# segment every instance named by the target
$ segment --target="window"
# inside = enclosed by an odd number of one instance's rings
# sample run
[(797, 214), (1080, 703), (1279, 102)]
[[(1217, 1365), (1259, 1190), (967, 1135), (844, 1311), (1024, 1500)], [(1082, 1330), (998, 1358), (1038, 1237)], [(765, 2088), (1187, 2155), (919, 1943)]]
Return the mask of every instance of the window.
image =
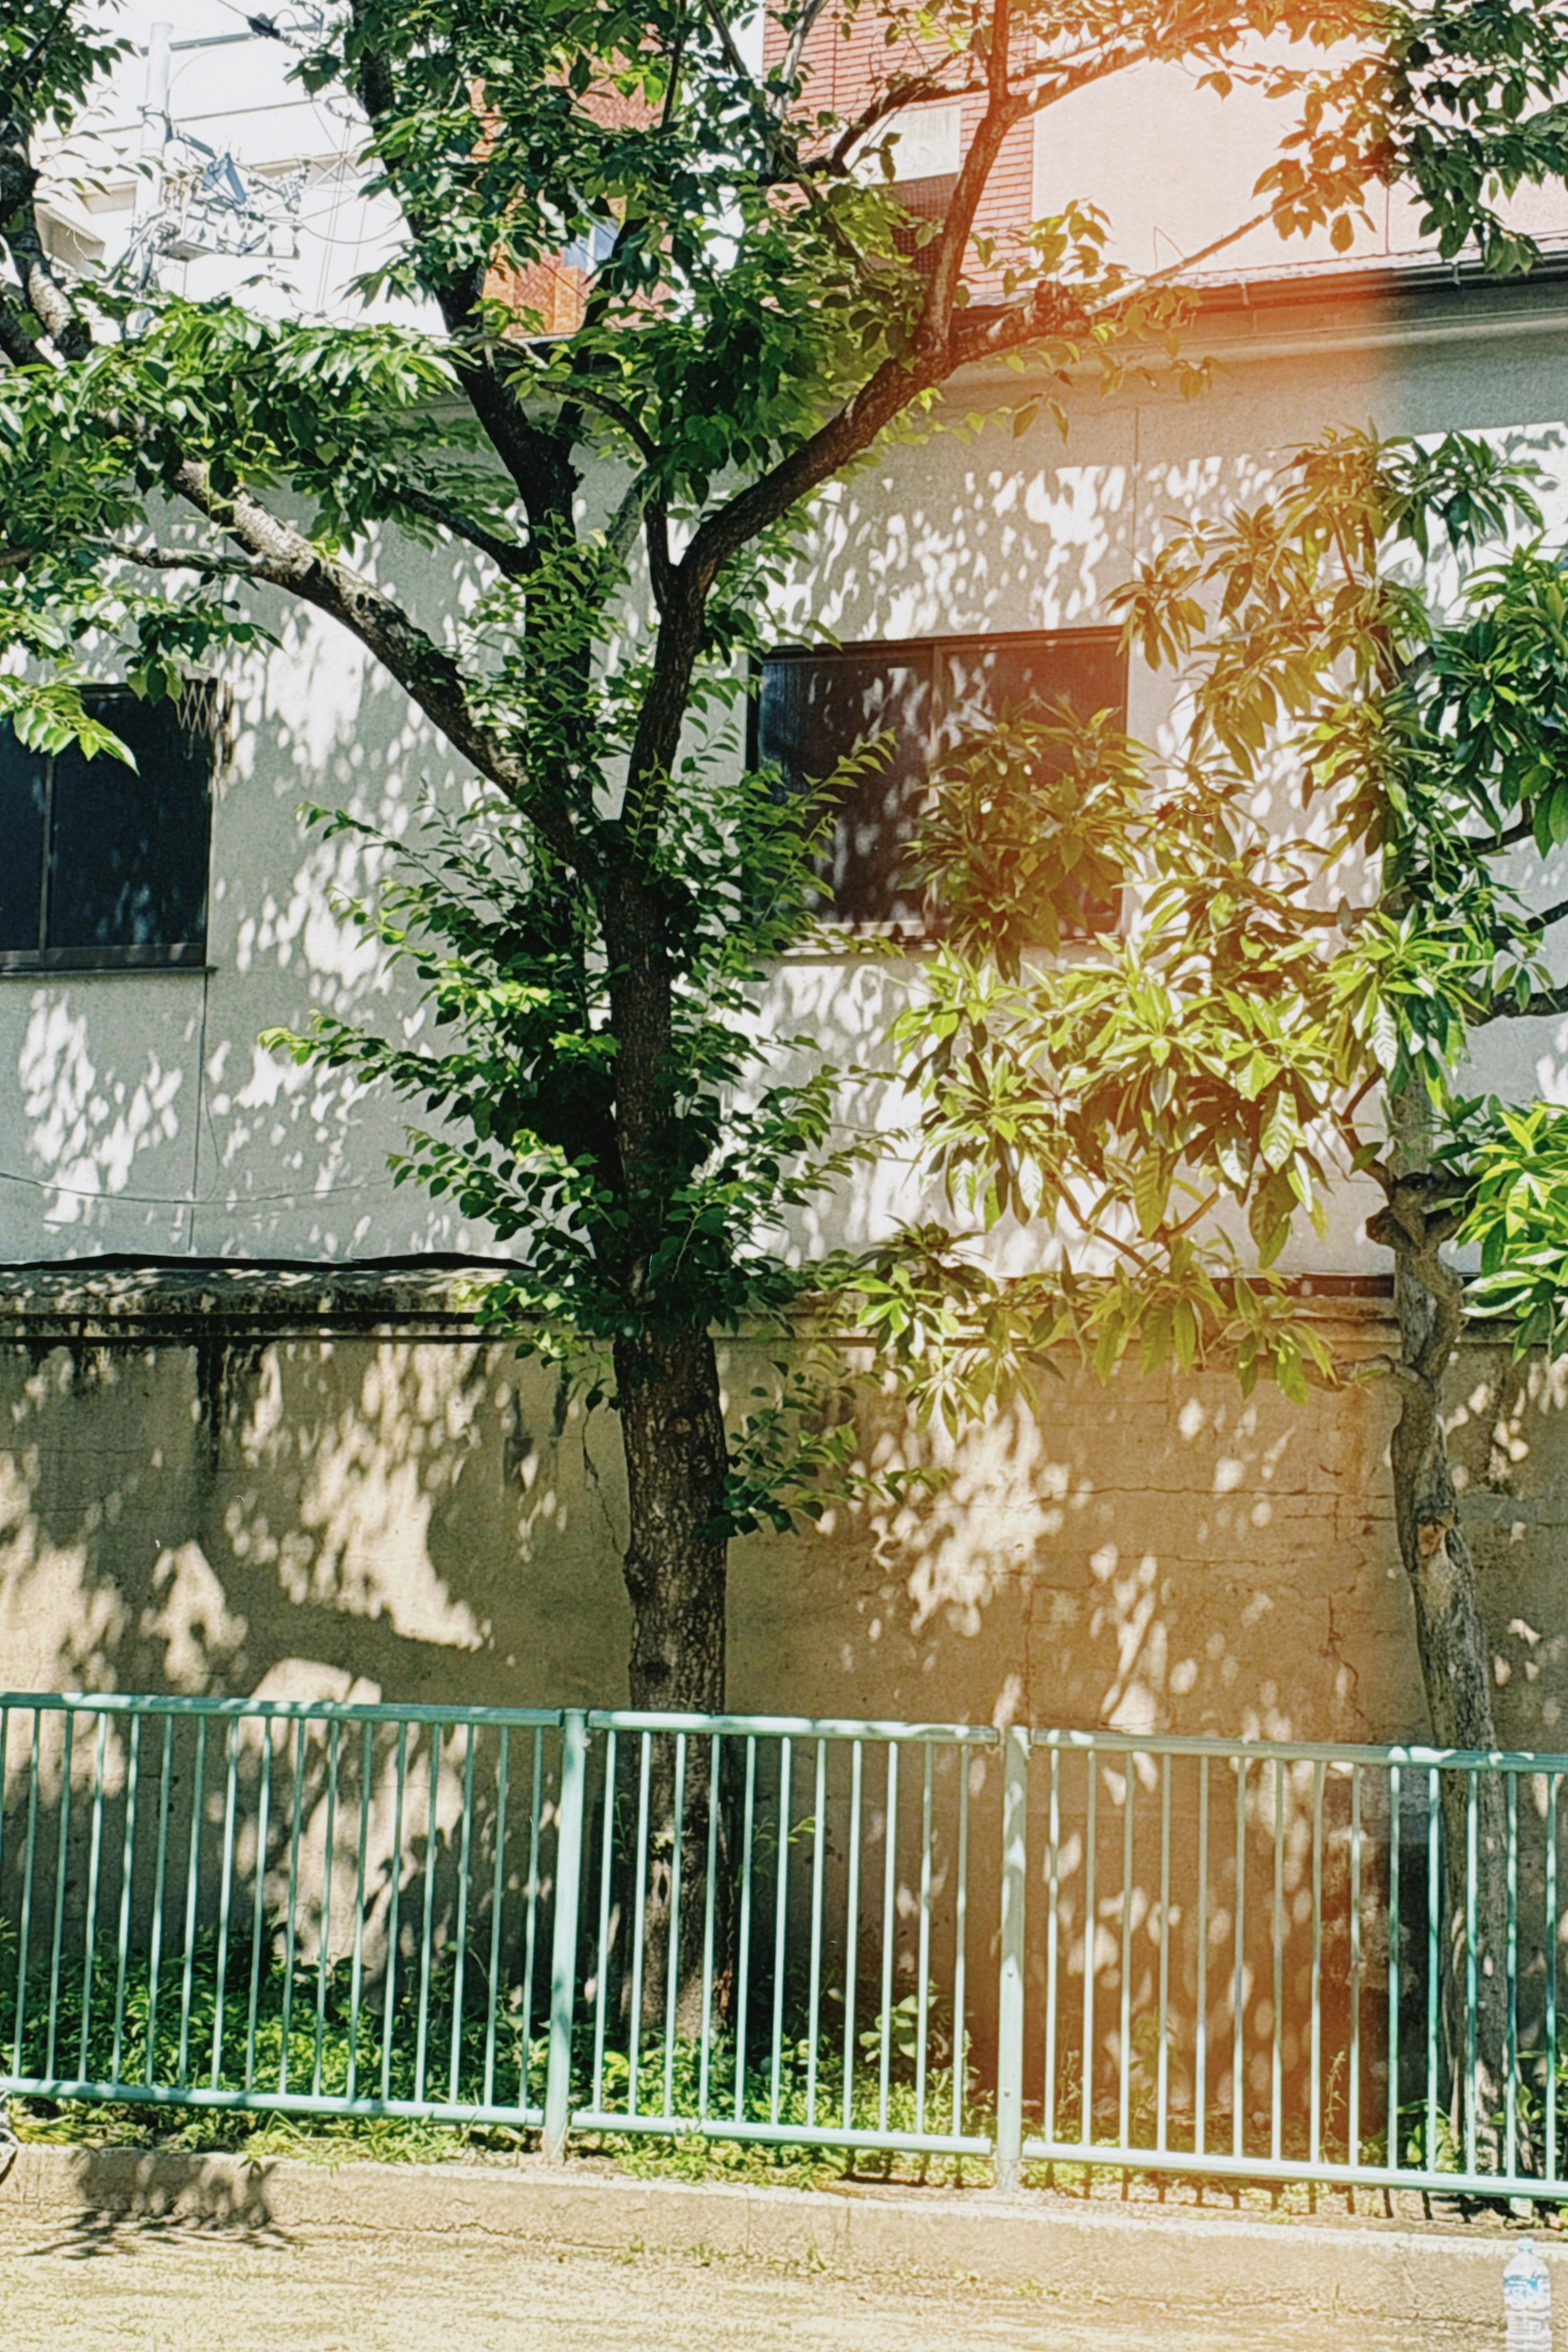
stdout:
[[(906, 873), (908, 853), (932, 762), (1005, 709), (1038, 715), (1065, 701), (1084, 718), (1107, 710), (1121, 727), (1126, 719), (1126, 662), (1115, 631), (1087, 630), (1042, 635), (1001, 635), (776, 652), (763, 662), (753, 719), (753, 761), (776, 763), (787, 786), (797, 791), (821, 782), (858, 743), (886, 731), (894, 739), (888, 762), (846, 790), (838, 803), (823, 878), (835, 920), (858, 928), (923, 929), (921, 895)], [(1090, 935), (1115, 928), (1118, 908), (1098, 902), (1084, 908), (1083, 931)]]
[(0, 969), (98, 969), (205, 963), (211, 795), (216, 713), (210, 697), (152, 706), (121, 690), (90, 693), (87, 701), (136, 756), (136, 771), (111, 758), (85, 759), (78, 746), (52, 756), (28, 751), (18, 742), (8, 722), (0, 721)]
[(912, 260), (918, 275), (929, 276), (935, 270), (939, 241), (935, 236), (924, 236), (916, 223), (944, 223), (957, 183), (957, 173), (924, 176), (895, 183), (893, 191), (903, 212), (910, 217), (910, 226), (894, 228), (894, 246), (903, 257)]

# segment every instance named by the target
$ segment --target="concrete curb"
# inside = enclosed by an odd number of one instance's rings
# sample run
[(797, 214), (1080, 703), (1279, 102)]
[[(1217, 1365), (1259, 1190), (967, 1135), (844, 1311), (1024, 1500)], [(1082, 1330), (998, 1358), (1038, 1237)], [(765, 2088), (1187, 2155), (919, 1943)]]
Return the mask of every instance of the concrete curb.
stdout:
[[(1260, 2320), (1320, 2315), (1338, 2325), (1367, 2320), (1438, 2331), (1499, 2331), (1501, 2271), (1515, 2241), (1499, 2230), (1470, 2236), (1375, 2223), (1280, 2223), (1238, 2216), (1110, 2210), (1051, 2198), (909, 2194), (674, 2184), (552, 2169), (533, 2159), (513, 2168), (353, 2163), (334, 2170), (291, 2159), (248, 2164), (239, 2158), (120, 2148), (79, 2149), (24, 2146), (0, 2186), (0, 2227), (87, 2231), (117, 2221), (178, 2223), (278, 2243), (321, 2237), (490, 2236), (601, 2253), (661, 2252), (868, 2276), (919, 2276), (1030, 2290), (1081, 2311), (1102, 2301), (1177, 2315), (1255, 2310)], [(1568, 2302), (1568, 2250), (1543, 2243), (1562, 2299)]]

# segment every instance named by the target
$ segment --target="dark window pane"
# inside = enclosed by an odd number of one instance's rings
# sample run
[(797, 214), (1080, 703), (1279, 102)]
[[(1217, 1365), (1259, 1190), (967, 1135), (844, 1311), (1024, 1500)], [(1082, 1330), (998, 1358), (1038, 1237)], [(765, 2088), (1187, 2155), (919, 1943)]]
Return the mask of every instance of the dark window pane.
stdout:
[(212, 754), (211, 735), (183, 724), (178, 708), (167, 702), (152, 705), (116, 696), (102, 704), (100, 713), (137, 757), (136, 772), (108, 757), (87, 761), (76, 747), (56, 759), (47, 945), (57, 949), (122, 948), (199, 943), (205, 940)]
[(43, 863), (47, 761), (43, 756), (26, 750), (16, 740), (9, 720), (0, 721), (0, 950), (36, 950), (38, 947)]
[(902, 871), (928, 762), (930, 711), (930, 656), (851, 654), (776, 657), (763, 666), (757, 739), (759, 758), (780, 767), (786, 784), (796, 790), (821, 782), (855, 746), (889, 730), (893, 738), (890, 759), (841, 793), (824, 880), (837, 920), (861, 923), (919, 919), (920, 895), (909, 887)]
[[(1054, 707), (1066, 703), (1080, 719), (1109, 710), (1119, 727), (1126, 724), (1126, 662), (1115, 634), (1086, 632), (989, 644), (974, 643), (951, 649), (945, 656), (941, 748), (944, 752), (1006, 710), (1019, 716), (1047, 719)], [(1080, 893), (1080, 907), (1071, 927), (1080, 935), (1097, 936), (1117, 929), (1121, 913), (1117, 901)]]
[[(900, 182), (892, 189), (902, 210), (915, 220), (944, 222), (957, 182), (956, 173)], [(930, 276), (935, 269), (940, 240), (933, 236), (922, 244), (918, 241), (919, 233), (912, 227), (894, 229), (894, 245), (901, 256), (913, 260), (916, 270), (921, 276)]]
[[(1005, 709), (1041, 717), (1064, 701), (1085, 718), (1108, 709), (1120, 726), (1126, 722), (1126, 666), (1115, 635), (1100, 630), (1012, 639), (937, 640), (917, 646), (858, 647), (840, 653), (778, 655), (763, 663), (757, 709), (756, 756), (779, 766), (788, 785), (797, 789), (822, 780), (856, 744), (889, 729), (895, 740), (888, 764), (842, 794), (836, 822), (829, 881), (834, 916), (845, 922), (920, 922), (923, 900), (906, 877), (907, 850), (918, 820), (931, 756), (950, 750)], [(1093, 934), (1115, 928), (1119, 909), (1109, 901), (1085, 901), (1080, 929)], [(933, 737), (931, 692), (940, 681), (942, 714)]]
[(942, 751), (952, 749), (963, 736), (1009, 709), (1023, 715), (1043, 717), (1052, 705), (1066, 702), (1084, 719), (1107, 709), (1124, 726), (1126, 708), (1126, 666), (1115, 635), (1094, 632), (992, 644), (973, 643), (947, 654)]

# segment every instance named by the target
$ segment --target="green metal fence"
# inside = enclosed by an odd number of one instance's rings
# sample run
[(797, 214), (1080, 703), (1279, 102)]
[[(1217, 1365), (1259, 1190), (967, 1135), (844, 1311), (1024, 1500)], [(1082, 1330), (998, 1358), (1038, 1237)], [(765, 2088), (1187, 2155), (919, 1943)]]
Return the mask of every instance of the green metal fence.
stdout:
[(562, 1717), (550, 1712), (30, 1695), (0, 1699), (7, 1803), (0, 1821), (0, 2060), (10, 2089), (58, 2098), (542, 2124), (550, 1975), (546, 1889), (556, 1869)]
[[(777, 1718), (19, 1695), (0, 1698), (0, 2090), (51, 2098), (445, 2118), (538, 2130), (557, 2152), (572, 2130), (988, 2157), (1005, 2187), (1046, 2166), (1568, 2197), (1558, 2003), (1560, 1811), (1567, 1758)], [(1488, 1983), (1503, 1984), (1501, 2049), (1483, 2048)]]

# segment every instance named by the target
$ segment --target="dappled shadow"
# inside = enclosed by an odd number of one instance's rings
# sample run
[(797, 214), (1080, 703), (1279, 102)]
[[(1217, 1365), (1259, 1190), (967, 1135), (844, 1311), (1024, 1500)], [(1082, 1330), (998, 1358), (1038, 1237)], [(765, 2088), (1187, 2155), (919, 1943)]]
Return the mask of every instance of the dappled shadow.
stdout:
[(206, 2238), (217, 2244), (281, 2250), (295, 2242), (273, 2217), (266, 2164), (241, 2165), (169, 2150), (85, 2147), (69, 2151), (70, 2185), (81, 2200), (81, 2214), (60, 2232), (25, 2250), (27, 2260), (59, 2254), (83, 2261), (134, 2258), (165, 2238), (187, 2246)]

